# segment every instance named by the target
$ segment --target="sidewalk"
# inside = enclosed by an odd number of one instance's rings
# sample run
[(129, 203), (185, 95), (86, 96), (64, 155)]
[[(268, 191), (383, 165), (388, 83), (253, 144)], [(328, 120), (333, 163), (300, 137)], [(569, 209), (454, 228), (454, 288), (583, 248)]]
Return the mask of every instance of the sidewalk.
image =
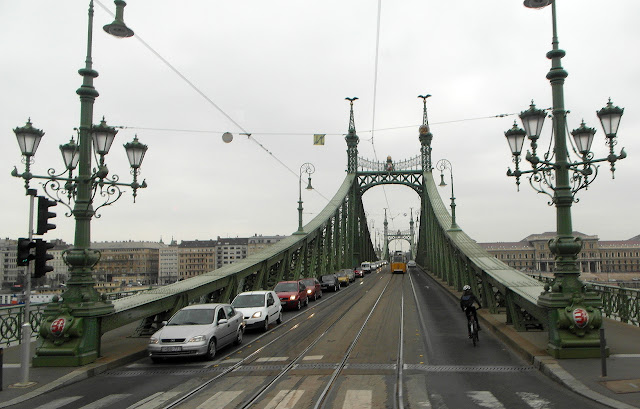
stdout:
[[(14, 387), (22, 381), (22, 371), (20, 365), (22, 352), (20, 344), (3, 349), (2, 390), (0, 392), (0, 409), (26, 400), (62, 386), (76, 382), (134, 361), (146, 355), (146, 346), (148, 342), (148, 337), (140, 338), (129, 337), (136, 328), (137, 323), (133, 323), (105, 334), (102, 338), (102, 356), (93, 363), (82, 367), (31, 367), (29, 371), (29, 382), (34, 382), (34, 386), (26, 387)], [(36, 342), (31, 342), (31, 356), (33, 357)]]
[[(546, 332), (518, 332), (506, 324), (504, 315), (488, 313), (484, 308), (477, 311), (485, 329), (490, 331), (546, 375), (570, 389), (602, 404), (616, 409), (640, 408), (640, 327), (624, 324), (608, 319), (604, 320), (605, 336), (611, 355), (607, 360), (607, 378), (601, 377), (601, 362), (600, 358), (586, 359), (571, 359), (557, 360), (548, 355), (545, 351), (548, 339)], [(0, 391), (0, 408), (7, 407), (61, 386), (73, 383), (134, 361), (146, 355), (147, 338), (138, 338), (128, 337), (133, 333), (136, 323), (106, 333), (102, 339), (102, 356), (94, 363), (81, 367), (46, 367), (30, 368), (29, 381), (36, 383), (32, 387), (18, 388), (10, 386), (22, 382), (20, 365), (21, 355), (20, 345), (4, 348), (2, 374), (2, 391)], [(459, 296), (444, 284), (440, 283), (454, 298)]]

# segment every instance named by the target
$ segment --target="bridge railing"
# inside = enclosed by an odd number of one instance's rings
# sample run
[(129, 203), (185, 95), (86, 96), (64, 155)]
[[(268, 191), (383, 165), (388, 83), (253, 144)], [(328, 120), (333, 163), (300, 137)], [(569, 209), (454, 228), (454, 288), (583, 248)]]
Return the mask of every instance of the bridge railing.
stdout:
[(423, 197), (421, 220), (418, 245), (418, 262), (427, 267), (435, 275), (460, 292), (465, 284), (470, 285), (474, 293), (480, 296), (483, 307), (487, 307), (493, 314), (503, 310), (507, 315), (507, 323), (512, 324), (519, 331), (536, 328), (541, 329), (547, 325), (547, 311), (537, 304), (538, 297), (544, 290), (544, 285), (537, 280), (510, 267), (491, 255), (460, 229), (451, 229), (451, 217), (439, 194), (431, 172), (424, 172), (425, 193)]
[(154, 331), (160, 323), (181, 308), (193, 302), (230, 302), (238, 292), (272, 288), (279, 281), (318, 276), (344, 268), (353, 266), (354, 254), (359, 260), (372, 259), (375, 254), (368, 230), (361, 200), (354, 193), (355, 174), (348, 174), (339, 190), (323, 210), (304, 227), (304, 233), (296, 233), (245, 259), (201, 275), (114, 301), (115, 312), (101, 319), (102, 333), (141, 319), (139, 333), (143, 336)]
[[(594, 291), (600, 295), (603, 303), (602, 312), (604, 316), (626, 323), (640, 326), (640, 289), (619, 287), (611, 285), (591, 283), (587, 283)], [(540, 275), (528, 274), (532, 277), (546, 283), (551, 282), (552, 278)]]

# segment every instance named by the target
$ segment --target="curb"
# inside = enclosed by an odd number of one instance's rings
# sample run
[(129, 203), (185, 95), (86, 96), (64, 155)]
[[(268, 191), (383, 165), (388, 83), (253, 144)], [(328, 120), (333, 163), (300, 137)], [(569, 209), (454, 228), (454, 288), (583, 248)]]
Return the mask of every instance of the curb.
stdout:
[[(637, 409), (637, 407), (613, 399), (594, 391), (589, 388), (560, 366), (556, 359), (550, 356), (546, 351), (541, 349), (522, 337), (511, 327), (501, 322), (496, 321), (488, 312), (480, 310), (477, 316), (484, 326), (489, 329), (492, 333), (512, 350), (546, 376), (570, 390), (586, 398), (606, 406), (617, 409)], [(452, 289), (443, 281), (425, 269), (422, 270), (458, 302), (460, 293)]]

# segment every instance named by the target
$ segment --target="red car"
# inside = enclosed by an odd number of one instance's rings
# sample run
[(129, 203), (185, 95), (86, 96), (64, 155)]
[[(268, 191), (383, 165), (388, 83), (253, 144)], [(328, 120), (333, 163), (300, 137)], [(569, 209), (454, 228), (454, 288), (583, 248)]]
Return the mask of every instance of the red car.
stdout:
[(305, 278), (301, 279), (302, 283), (307, 287), (307, 292), (308, 296), (311, 300), (316, 301), (317, 299), (322, 297), (322, 290), (320, 282), (315, 278)]
[(356, 277), (364, 277), (364, 271), (360, 268), (356, 267), (355, 269), (354, 267), (354, 272)]
[(274, 290), (277, 294), (283, 307), (300, 310), (304, 306), (308, 305), (309, 300), (307, 290), (307, 288), (302, 281), (281, 281), (274, 288)]

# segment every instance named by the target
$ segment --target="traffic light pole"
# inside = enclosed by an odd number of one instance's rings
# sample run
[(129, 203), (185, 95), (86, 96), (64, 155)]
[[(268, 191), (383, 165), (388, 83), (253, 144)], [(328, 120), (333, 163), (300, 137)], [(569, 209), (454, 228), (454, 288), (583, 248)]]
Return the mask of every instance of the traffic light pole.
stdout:
[[(21, 348), (22, 352), (21, 363), (21, 377), (22, 381), (15, 385), (21, 387), (28, 387), (35, 383), (29, 381), (29, 372), (31, 349), (30, 303), (31, 287), (31, 277), (34, 263), (29, 262), (25, 269), (24, 313), (24, 320), (22, 326), (22, 343)], [(34, 206), (37, 193), (36, 189), (28, 189), (27, 194), (30, 198), (30, 208), (29, 215), (28, 236), (30, 243), (33, 239)]]

